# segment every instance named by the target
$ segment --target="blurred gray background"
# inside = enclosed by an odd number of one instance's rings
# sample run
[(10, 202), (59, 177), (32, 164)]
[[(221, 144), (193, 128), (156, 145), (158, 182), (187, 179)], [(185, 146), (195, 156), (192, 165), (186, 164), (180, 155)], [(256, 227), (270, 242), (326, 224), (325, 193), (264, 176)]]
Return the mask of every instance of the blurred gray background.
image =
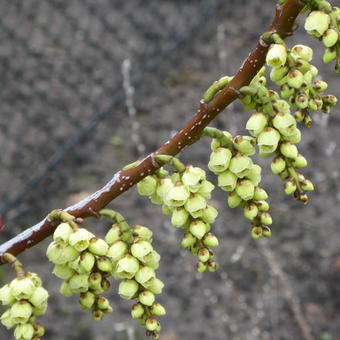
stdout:
[[(152, 151), (164, 142), (192, 116), (205, 89), (217, 78), (236, 71), (272, 18), (276, 1), (268, 0), (162, 0), (100, 0), (50, 0), (0, 1), (1, 20), (0, 25), (0, 216), (7, 226), (0, 235), (1, 242), (42, 219), (51, 209), (67, 207), (102, 186), (122, 166)], [(274, 221), (272, 238), (266, 242), (252, 241), (249, 236), (249, 225), (239, 210), (230, 210), (225, 205), (225, 193), (215, 190), (213, 202), (220, 213), (214, 228), (220, 239), (220, 246), (216, 253), (219, 269), (217, 273), (197, 274), (194, 267), (195, 259), (178, 248), (182, 232), (171, 228), (168, 217), (162, 215), (158, 206), (151, 206), (147, 199), (137, 196), (134, 189), (115, 200), (111, 206), (126, 216), (131, 223), (146, 225), (154, 230), (154, 246), (163, 256), (158, 276), (167, 284), (159, 300), (166, 306), (168, 314), (161, 320), (163, 327), (162, 340), (224, 339), (247, 340), (315, 339), (332, 340), (340, 339), (340, 196), (339, 189), (340, 161), (339, 108), (335, 108), (330, 116), (315, 114), (312, 128), (304, 130), (300, 150), (309, 160), (310, 166), (303, 172), (312, 179), (316, 187), (309, 204), (305, 207), (284, 195), (281, 182), (268, 171), (269, 159), (257, 160), (264, 168), (263, 186), (269, 193)], [(144, 330), (128, 317), (131, 303), (118, 299), (116, 283), (109, 294), (116, 311), (101, 323), (92, 322), (88, 311), (79, 311), (77, 297), (66, 299), (58, 294), (59, 280), (50, 274), (52, 267), (44, 255), (48, 240), (19, 256), (30, 270), (40, 273), (51, 294), (49, 311), (40, 321), (47, 327), (46, 339), (145, 340)], [(321, 66), (322, 49), (320, 42), (310, 41), (301, 28), (288, 44), (307, 43), (315, 47), (315, 64), (321, 67), (321, 76), (329, 82), (329, 92), (339, 96), (338, 79), (331, 66)], [(247, 114), (239, 103), (234, 103), (214, 121), (213, 125), (243, 135)], [(185, 162), (205, 167), (209, 156), (209, 142), (203, 140), (182, 153)], [(109, 224), (89, 219), (88, 226), (101, 236)], [(8, 266), (1, 266), (0, 279), (3, 283), (14, 276)], [(0, 326), (0, 339), (10, 338), (12, 334)]]

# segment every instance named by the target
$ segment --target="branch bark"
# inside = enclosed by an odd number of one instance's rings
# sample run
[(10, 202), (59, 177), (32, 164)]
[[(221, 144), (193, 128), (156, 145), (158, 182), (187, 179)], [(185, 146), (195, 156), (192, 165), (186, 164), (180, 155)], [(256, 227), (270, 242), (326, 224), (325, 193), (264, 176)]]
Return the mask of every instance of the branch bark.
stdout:
[[(191, 120), (170, 140), (157, 150), (150, 154), (135, 167), (124, 171), (118, 171), (106, 185), (88, 197), (76, 204), (63, 210), (77, 217), (97, 217), (99, 211), (114, 199), (129, 189), (145, 177), (154, 173), (160, 167), (154, 159), (155, 154), (166, 154), (174, 156), (188, 146), (194, 143), (198, 140), (202, 131), (209, 123), (233, 101), (238, 98), (239, 94), (238, 90), (243, 86), (247, 86), (264, 64), (269, 45), (265, 44), (260, 38), (256, 47), (249, 55), (240, 68), (229, 85), (216, 95), (212, 101), (208, 104), (201, 101), (198, 110)], [(5, 263), (3, 256), (6, 252), (15, 255), (19, 254), (25, 250), (32, 247), (52, 234), (58, 224), (58, 221), (52, 221), (46, 218), (32, 227), (27, 229), (13, 238), (9, 240), (0, 246), (0, 265)], [(284, 5), (277, 5), (275, 16), (272, 23), (267, 31), (277, 33), (284, 38), (292, 34), (294, 24), (296, 18), (306, 3), (301, 0), (287, 0)]]

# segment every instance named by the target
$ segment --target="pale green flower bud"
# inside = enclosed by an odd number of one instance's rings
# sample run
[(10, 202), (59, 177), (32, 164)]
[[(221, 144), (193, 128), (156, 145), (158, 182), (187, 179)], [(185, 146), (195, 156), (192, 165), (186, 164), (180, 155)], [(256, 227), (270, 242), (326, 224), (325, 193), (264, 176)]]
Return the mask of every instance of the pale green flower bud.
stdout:
[(150, 201), (154, 204), (159, 205), (163, 203), (163, 199), (157, 194), (157, 192), (155, 193), (149, 197)]
[(80, 252), (86, 249), (89, 245), (90, 240), (94, 235), (84, 228), (78, 228), (73, 231), (69, 237), (69, 244), (75, 248), (76, 250)]
[(323, 63), (327, 64), (334, 60), (337, 56), (337, 51), (335, 47), (334, 45), (334, 47), (326, 48), (324, 53), (323, 56)]
[(29, 299), (29, 301), (33, 306), (38, 307), (44, 304), (47, 300), (49, 295), (47, 290), (42, 287), (37, 287)]
[(304, 27), (308, 33), (318, 38), (322, 36), (326, 31), (328, 28), (330, 23), (330, 19), (329, 15), (321, 11), (312, 11), (307, 18), (306, 18)]
[(99, 298), (98, 296), (96, 303), (97, 301), (97, 305), (99, 309), (106, 311), (106, 310), (110, 310), (111, 313), (110, 307), (111, 308), (110, 304), (108, 299), (102, 296), (100, 296)]
[(88, 292), (82, 293), (81, 292), (80, 297), (79, 301), (81, 308), (86, 309), (92, 308), (95, 302), (96, 296), (92, 292), (86, 291)]
[(308, 163), (305, 157), (300, 154), (298, 154), (296, 158), (294, 160), (292, 164), (294, 167), (295, 168), (301, 168), (306, 167)]
[(258, 201), (256, 201), (256, 204), (257, 206), (260, 211), (268, 211), (269, 209), (269, 205), (266, 201), (262, 200)]
[(153, 232), (148, 228), (144, 226), (138, 225), (136, 225), (133, 229), (133, 235), (134, 237), (138, 237), (139, 239), (147, 241), (151, 241), (152, 239)]
[(273, 108), (274, 108), (276, 112), (282, 112), (286, 114), (289, 114), (290, 112), (290, 104), (287, 103), (287, 101), (280, 99), (273, 101)]
[(96, 264), (99, 270), (103, 272), (108, 273), (112, 271), (113, 269), (113, 265), (110, 259), (106, 257), (100, 257), (98, 258), (97, 259)]
[(11, 317), (15, 323), (27, 323), (31, 316), (33, 311), (33, 309), (30, 303), (25, 300), (20, 300), (13, 304), (10, 310), (10, 313)]
[(94, 272), (96, 273), (91, 273), (91, 274), (88, 279), (88, 284), (90, 289), (95, 290), (102, 290), (102, 285), (101, 287), (102, 281), (102, 275), (98, 272)]
[(211, 272), (215, 272), (217, 269), (217, 265), (215, 261), (209, 261), (208, 264), (207, 269)]
[(249, 170), (246, 176), (247, 179), (251, 180), (254, 185), (256, 186), (260, 183), (261, 179), (261, 172), (262, 170), (260, 166), (256, 164), (254, 164)]
[(178, 207), (176, 208), (175, 208), (172, 214), (171, 221), (172, 225), (176, 227), (181, 227), (187, 222), (189, 215), (188, 211), (183, 207)]
[(271, 215), (267, 212), (262, 212), (260, 215), (260, 219), (262, 224), (268, 225), (272, 224), (272, 220)]
[(263, 237), (263, 232), (261, 227), (253, 227), (251, 231), (251, 235), (253, 239), (258, 239), (262, 237)]
[(156, 276), (154, 269), (146, 266), (139, 269), (135, 276), (135, 280), (143, 286), (143, 287), (148, 288), (148, 286), (150, 286), (153, 280)]
[[(41, 324), (35, 323), (33, 324), (34, 332), (34, 336), (37, 337), (41, 337), (45, 335), (45, 329)], [(32, 340), (38, 340), (36, 339), (32, 338), (34, 339)]]
[(193, 220), (190, 225), (189, 229), (192, 235), (194, 235), (197, 239), (201, 240), (205, 234), (207, 229), (207, 227), (205, 223), (202, 220), (198, 219), (197, 220)]
[(285, 84), (281, 86), (281, 94), (283, 98), (289, 98), (294, 95), (295, 89), (290, 87), (288, 84)]
[(252, 159), (247, 156), (240, 154), (242, 153), (238, 153), (230, 160), (229, 170), (234, 173), (237, 177), (242, 178), (246, 176), (253, 165)]
[(205, 198), (199, 195), (200, 194), (196, 194), (192, 193), (186, 202), (184, 206), (187, 211), (195, 218), (200, 217), (203, 215), (203, 209), (205, 209), (207, 205)]
[(10, 286), (7, 284), (0, 289), (0, 300), (2, 305), (10, 305), (15, 301), (15, 297), (12, 295)]
[(161, 208), (162, 209), (162, 213), (166, 215), (171, 215), (174, 209), (174, 207), (169, 207), (168, 205), (164, 204), (163, 204)]
[(284, 181), (288, 179), (290, 175), (287, 169), (284, 170), (284, 171), (279, 174), (278, 174), (280, 178), (280, 179)]
[(91, 253), (95, 255), (101, 256), (105, 256), (107, 254), (109, 247), (109, 246), (104, 240), (99, 238), (93, 237), (90, 241), (89, 247), (88, 248)]
[(246, 136), (238, 136), (234, 138), (234, 145), (237, 150), (242, 154), (246, 155), (247, 156), (255, 154), (256, 139), (254, 137)]
[(333, 95), (330, 94), (328, 95), (323, 96), (323, 101), (327, 104), (331, 106), (335, 106), (337, 103), (337, 98)]
[(24, 299), (28, 299), (34, 292), (36, 288), (32, 279), (26, 276), (22, 278), (20, 277), (16, 278), (9, 284), (10, 292), (11, 295), (18, 300)]
[(139, 288), (139, 287), (138, 283), (134, 280), (133, 280), (125, 279), (127, 280), (123, 280), (119, 285), (119, 287), (118, 294), (119, 294), (121, 298), (125, 299), (129, 299), (127, 300), (134, 298)]
[(296, 88), (294, 89), (299, 89), (302, 85), (304, 81), (304, 78), (303, 73), (296, 69), (295, 70), (291, 70), (288, 74), (287, 79), (287, 84), (291, 87)]
[(147, 255), (151, 253), (153, 250), (152, 246), (149, 242), (143, 241), (142, 240), (135, 243), (131, 246), (131, 251), (132, 255), (141, 261), (144, 262), (147, 260)]
[(172, 189), (174, 186), (174, 184), (170, 178), (164, 178), (159, 181), (159, 184), (156, 191), (158, 196), (163, 200), (164, 200), (168, 193), (170, 189)]
[(298, 150), (296, 146), (290, 142), (283, 142), (280, 147), (280, 151), (284, 156), (288, 158), (292, 158), (294, 159), (296, 158), (298, 154)]
[(198, 262), (197, 265), (197, 271), (200, 273), (202, 273), (206, 271), (208, 266), (207, 265), (207, 264), (202, 262)]
[(184, 236), (181, 242), (181, 247), (184, 248), (188, 248), (192, 246), (196, 243), (197, 238), (190, 233), (188, 231)]
[(304, 74), (304, 79), (306, 83), (310, 83), (312, 78), (310, 70), (311, 68), (311, 64), (303, 59), (301, 58), (297, 58), (295, 62), (295, 67)]
[(217, 208), (216, 210), (213, 206), (209, 205), (207, 205), (203, 212), (202, 218), (204, 222), (209, 223), (214, 223), (216, 218), (218, 214)]
[(156, 303), (153, 304), (150, 309), (151, 314), (157, 316), (164, 316), (166, 314), (166, 310), (165, 309), (161, 304), (156, 302)]
[(145, 265), (154, 269), (157, 269), (159, 265), (160, 257), (159, 253), (158, 253), (154, 250), (144, 257), (144, 263)]
[(280, 112), (279, 111), (273, 120), (273, 126), (278, 130), (279, 130), (282, 135), (288, 136), (292, 135), (295, 131), (296, 127), (296, 121), (293, 115)]
[(191, 192), (197, 192), (200, 186), (200, 182), (205, 179), (205, 171), (202, 169), (198, 167), (188, 166), (184, 172), (182, 176), (182, 180), (183, 184), (187, 186)]
[(214, 139), (211, 140), (211, 142), (210, 147), (212, 151), (216, 150), (217, 148), (221, 146), (221, 144), (220, 140), (214, 138)]
[(230, 150), (226, 148), (217, 148), (217, 149), (213, 151), (210, 155), (210, 159), (208, 164), (208, 168), (213, 172), (216, 174), (220, 173), (228, 169), (229, 164), (232, 156), (232, 154)]
[(337, 31), (333, 28), (330, 28), (324, 33), (322, 38), (323, 44), (327, 47), (331, 47), (335, 45), (338, 41), (339, 39), (339, 35)]
[(132, 318), (137, 319), (139, 319), (144, 315), (145, 311), (143, 305), (139, 303), (132, 305), (131, 314)]
[(96, 309), (92, 311), (92, 318), (96, 321), (102, 321), (104, 317), (104, 312), (99, 309)]
[(69, 283), (69, 281), (63, 281), (63, 283), (61, 285), (59, 290), (62, 295), (66, 297), (69, 297), (75, 294), (76, 293), (71, 287)]
[(150, 306), (154, 303), (155, 299), (155, 295), (150, 291), (146, 290), (140, 293), (138, 297), (140, 303), (144, 304), (142, 305)]
[(139, 269), (139, 262), (135, 257), (130, 255), (131, 254), (126, 254), (118, 263), (115, 271), (117, 275), (121, 278), (123, 278), (132, 279)]
[(288, 136), (283, 136), (283, 140), (287, 141), (288, 142), (294, 143), (295, 144), (300, 142), (301, 140), (301, 131), (297, 128), (296, 128), (294, 133), (292, 135)]
[(234, 208), (240, 205), (242, 201), (242, 198), (235, 192), (237, 191), (233, 191), (229, 193), (228, 199), (227, 201), (228, 205), (230, 208)]
[(238, 177), (232, 172), (228, 170), (224, 172), (219, 174), (218, 177), (218, 186), (223, 190), (228, 191), (232, 191), (235, 189), (237, 182)]
[(60, 223), (54, 232), (53, 237), (53, 238), (55, 241), (59, 241), (68, 242), (69, 237), (73, 230), (69, 223), (61, 223), (61, 225)]
[(154, 294), (161, 294), (162, 292), (163, 286), (164, 288), (164, 283), (159, 279), (158, 278), (154, 278), (151, 282), (148, 288), (149, 291)]
[(284, 188), (286, 194), (289, 195), (293, 194), (295, 191), (297, 187), (296, 186), (295, 182), (292, 180), (290, 180), (286, 182)]
[(275, 151), (277, 147), (280, 140), (280, 133), (276, 130), (272, 128), (269, 127), (264, 129), (258, 137), (258, 145), (260, 146), (260, 150), (266, 153), (271, 153)]
[(301, 183), (301, 188), (305, 191), (312, 191), (314, 190), (314, 186), (312, 182), (309, 180), (303, 180)]
[(289, 68), (285, 66), (284, 67), (272, 68), (270, 74), (270, 78), (273, 82), (277, 82), (281, 80), (288, 74), (289, 70)]
[(211, 193), (215, 187), (212, 183), (206, 180), (203, 180), (197, 193), (202, 196), (207, 200), (211, 199)]
[(286, 166), (286, 163), (283, 157), (278, 156), (276, 157), (275, 157), (271, 163), (271, 169), (274, 174), (278, 174), (285, 170)]
[(28, 323), (24, 323), (26, 324), (20, 324), (15, 328), (14, 335), (16, 339), (24, 340), (29, 339), (29, 340), (33, 338), (34, 333), (34, 329), (32, 324)]
[(265, 237), (270, 237), (272, 236), (272, 232), (270, 228), (267, 226), (263, 226), (262, 229), (262, 235)]
[[(86, 273), (90, 273), (92, 270), (95, 263), (96, 258), (95, 257), (93, 254), (87, 251), (87, 252), (82, 253), (79, 258), (79, 266), (85, 274)], [(98, 266), (98, 263), (97, 264)]]
[(166, 204), (171, 207), (176, 207), (183, 206), (190, 195), (190, 193), (187, 187), (182, 184), (181, 182), (177, 182), (176, 185), (171, 188), (168, 192), (164, 199), (165, 204)]
[(42, 284), (42, 282), (39, 276), (35, 273), (27, 272), (26, 274), (26, 278), (27, 277), (31, 279), (35, 286), (36, 287), (40, 287)]
[(137, 190), (140, 195), (145, 196), (150, 196), (155, 193), (157, 186), (157, 180), (152, 176), (148, 176), (144, 178), (139, 182), (137, 184)]
[(249, 203), (245, 205), (244, 210), (244, 215), (247, 219), (252, 220), (257, 216), (258, 212), (258, 207), (253, 203)]
[(210, 252), (208, 248), (203, 248), (199, 249), (198, 253), (198, 257), (199, 261), (203, 262), (207, 262), (211, 256)]
[(89, 276), (85, 274), (77, 274), (70, 278), (69, 283), (69, 284), (71, 288), (74, 292), (84, 292), (88, 290), (89, 286), (89, 281), (88, 283), (89, 277)]
[(249, 180), (245, 179), (243, 179), (239, 181), (236, 187), (236, 192), (243, 200), (247, 201), (253, 198), (254, 194), (255, 187), (253, 183)]
[(117, 224), (113, 224), (111, 228), (107, 233), (105, 237), (105, 240), (107, 244), (111, 245), (117, 241), (120, 240), (122, 234), (120, 228)]
[(303, 45), (299, 44), (301, 45), (296, 45), (292, 48), (291, 52), (304, 60), (304, 61), (309, 62), (312, 60), (313, 56), (313, 50), (309, 46)]
[(75, 272), (74, 270), (67, 265), (63, 264), (65, 265), (55, 265), (53, 270), (53, 274), (59, 278), (65, 280), (66, 280), (73, 276)]
[(285, 46), (281, 44), (272, 44), (269, 48), (266, 58), (266, 63), (270, 66), (274, 68), (280, 67), (285, 65), (287, 58), (287, 51)]
[(256, 137), (260, 135), (260, 134), (268, 124), (268, 119), (266, 115), (260, 112), (254, 112), (248, 120), (246, 124), (246, 128), (252, 135)]
[(219, 243), (218, 239), (215, 235), (211, 233), (207, 233), (203, 238), (202, 240), (204, 245), (208, 247), (217, 247)]
[(35, 307), (33, 308), (33, 312), (34, 316), (39, 316), (45, 314), (48, 306), (47, 301), (45, 302), (41, 305), (39, 307)]
[(8, 329), (9, 329), (15, 326), (16, 324), (14, 320), (12, 318), (10, 312), (10, 310), (7, 310), (1, 315), (0, 320), (3, 325)]
[(254, 194), (254, 195), (253, 199), (256, 200), (266, 200), (268, 197), (268, 195), (266, 191), (262, 188), (257, 186), (255, 189)]
[(328, 84), (324, 81), (320, 80), (318, 80), (314, 82), (313, 87), (315, 89), (319, 92), (323, 92), (328, 88)]
[(158, 325), (158, 321), (154, 318), (152, 317), (150, 317), (146, 319), (145, 325), (147, 330), (152, 332), (156, 330)]
[(295, 102), (296, 106), (300, 109), (304, 109), (308, 107), (309, 99), (308, 95), (304, 92), (299, 94), (295, 97)]
[(121, 259), (127, 253), (128, 249), (128, 247), (126, 243), (122, 241), (117, 241), (110, 247), (106, 255), (108, 257), (114, 262), (115, 262)]

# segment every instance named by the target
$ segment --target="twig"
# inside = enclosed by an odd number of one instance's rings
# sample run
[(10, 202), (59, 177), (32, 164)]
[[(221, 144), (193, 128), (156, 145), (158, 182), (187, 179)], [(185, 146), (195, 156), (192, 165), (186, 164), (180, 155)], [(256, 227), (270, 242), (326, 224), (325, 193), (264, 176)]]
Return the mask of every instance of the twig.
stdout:
[[(243, 86), (247, 86), (264, 64), (266, 56), (269, 46), (260, 38), (256, 48), (251, 52), (238, 71), (228, 86), (217, 94), (212, 101), (207, 104), (201, 101), (199, 108), (193, 118), (172, 138), (157, 150), (149, 155), (136, 166), (127, 170), (117, 172), (109, 182), (102, 188), (80, 202), (64, 210), (76, 217), (96, 217), (98, 211), (103, 208), (114, 199), (130, 188), (148, 175), (153, 174), (159, 167), (158, 163), (154, 161), (155, 154), (166, 154), (174, 156), (185, 148), (198, 140), (203, 129), (221, 112), (231, 103), (239, 97), (239, 89)], [(33, 246), (52, 234), (58, 224), (58, 221), (52, 221), (46, 218), (44, 220), (13, 238), (0, 246), (0, 264), (4, 263), (2, 257), (5, 252), (9, 252), (16, 255)], [(292, 29), (296, 18), (304, 6), (304, 2), (300, 0), (288, 0), (282, 5), (277, 5), (276, 12), (273, 22), (269, 28), (269, 32), (276, 32), (283, 38), (292, 34)]]

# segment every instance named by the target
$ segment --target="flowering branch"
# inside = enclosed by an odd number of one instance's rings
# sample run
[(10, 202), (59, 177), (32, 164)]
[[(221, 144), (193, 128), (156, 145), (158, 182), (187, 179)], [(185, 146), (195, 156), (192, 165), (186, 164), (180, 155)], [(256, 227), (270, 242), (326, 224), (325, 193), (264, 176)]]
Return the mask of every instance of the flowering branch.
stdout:
[[(282, 39), (292, 35), (296, 18), (306, 4), (301, 0), (287, 0), (283, 5), (277, 5), (275, 16), (271, 25), (268, 30), (267, 35), (261, 36), (257, 45), (244, 62), (230, 83), (223, 89), (207, 104), (202, 99), (198, 110), (191, 120), (169, 141), (134, 166), (117, 172), (109, 182), (102, 188), (78, 203), (63, 210), (77, 218), (94, 217), (100, 217), (99, 211), (102, 209), (114, 199), (126, 191), (145, 177), (154, 173), (160, 166), (154, 157), (158, 154), (175, 156), (186, 147), (198, 141), (204, 128), (221, 112), (232, 102), (240, 96), (239, 88), (248, 85), (264, 64), (269, 46), (262, 38), (276, 32)], [(6, 261), (4, 257), (4, 253), (10, 253), (16, 255), (33, 246), (52, 234), (59, 223), (59, 220), (51, 220), (48, 215), (45, 219), (6, 242), (0, 246), (0, 264), (4, 264)]]

